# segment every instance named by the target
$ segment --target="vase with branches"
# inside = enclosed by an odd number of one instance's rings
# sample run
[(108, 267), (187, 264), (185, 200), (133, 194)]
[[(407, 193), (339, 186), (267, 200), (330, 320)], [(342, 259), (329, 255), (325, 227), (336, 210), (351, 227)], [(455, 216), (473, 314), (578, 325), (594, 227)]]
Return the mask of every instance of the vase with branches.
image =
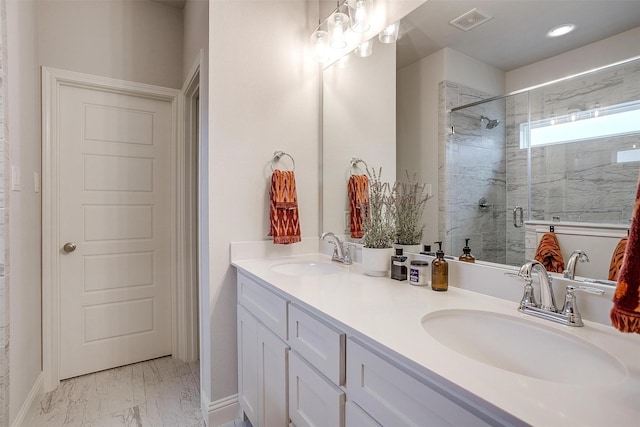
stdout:
[(422, 184), (418, 182), (416, 178), (417, 174), (411, 176), (406, 171), (407, 181), (397, 181), (392, 188), (391, 197), (391, 202), (394, 207), (392, 211), (394, 215), (395, 234), (394, 239), (396, 244), (403, 245), (418, 245), (421, 243), (425, 224), (421, 222), (427, 200), (433, 197), (428, 194), (427, 184)]
[(363, 244), (362, 261), (365, 274), (372, 276), (385, 276), (389, 274), (390, 266), (390, 259), (393, 252), (393, 242), (396, 237), (394, 207), (390, 183), (381, 181), (382, 168), (369, 170), (367, 167), (367, 174), (369, 178), (369, 199), (368, 208), (363, 210)]
[(369, 204), (368, 209), (363, 210), (363, 228), (364, 232), (363, 241), (364, 246), (368, 248), (392, 248), (396, 236), (394, 208), (391, 187), (389, 183), (380, 181), (382, 167), (376, 173), (375, 169), (369, 170), (367, 167), (367, 174), (369, 178)]

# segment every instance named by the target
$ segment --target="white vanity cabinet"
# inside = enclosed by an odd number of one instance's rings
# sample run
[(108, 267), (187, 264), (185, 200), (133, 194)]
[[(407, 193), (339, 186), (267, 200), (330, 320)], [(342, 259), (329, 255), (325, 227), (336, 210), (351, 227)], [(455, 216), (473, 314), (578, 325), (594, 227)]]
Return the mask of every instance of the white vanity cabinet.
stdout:
[[(285, 427), (289, 425), (288, 406), (288, 367), (289, 345), (283, 340), (286, 336), (287, 301), (242, 274), (238, 274), (238, 305), (237, 323), (238, 345), (238, 397), (241, 408), (254, 427)], [(276, 327), (278, 333), (268, 328), (266, 324)]]
[(289, 304), (289, 342), (291, 346), (289, 378), (289, 408), (292, 424), (298, 427), (321, 427), (325, 426), (344, 427), (344, 407), (346, 395), (341, 387), (345, 380), (345, 356), (346, 334), (321, 319), (317, 316), (293, 304)]
[(348, 339), (347, 390), (349, 399), (353, 401), (377, 422), (384, 426), (469, 426), (478, 427), (491, 425), (480, 412), (473, 413), (460, 401), (447, 390), (434, 382), (430, 384), (428, 379), (411, 374), (384, 355), (353, 339)]
[[(462, 392), (454, 386), (411, 367), (401, 358), (384, 347), (337, 322), (323, 312), (315, 309), (276, 287), (252, 278), (238, 270), (238, 394), (241, 410), (255, 427), (365, 427), (388, 426), (452, 426), (521, 425), (518, 421)], [(349, 330), (348, 337), (341, 329)]]
[(381, 425), (375, 421), (372, 417), (363, 410), (358, 405), (351, 401), (347, 401), (345, 405), (345, 427), (381, 427)]

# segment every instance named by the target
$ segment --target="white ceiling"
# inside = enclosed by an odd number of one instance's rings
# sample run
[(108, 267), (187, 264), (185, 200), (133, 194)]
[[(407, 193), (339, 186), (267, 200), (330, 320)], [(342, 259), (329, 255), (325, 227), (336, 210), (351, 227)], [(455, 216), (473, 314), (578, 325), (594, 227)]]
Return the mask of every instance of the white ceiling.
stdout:
[[(397, 67), (402, 67), (427, 56), (443, 48), (448, 47), (505, 71), (509, 71), (565, 52), (640, 26), (640, 0), (429, 0), (401, 21), (401, 37), (397, 45)], [(493, 19), (465, 33), (448, 22), (476, 7)], [(547, 30), (564, 23), (573, 23), (578, 27), (570, 34), (557, 38), (546, 37)]]

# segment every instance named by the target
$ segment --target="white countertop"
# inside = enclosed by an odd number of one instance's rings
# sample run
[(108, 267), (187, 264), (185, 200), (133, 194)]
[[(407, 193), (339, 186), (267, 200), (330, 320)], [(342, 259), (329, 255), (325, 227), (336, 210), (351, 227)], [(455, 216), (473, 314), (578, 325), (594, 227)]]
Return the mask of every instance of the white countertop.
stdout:
[[(517, 311), (517, 303), (457, 288), (450, 282), (448, 292), (434, 292), (428, 287), (419, 287), (387, 278), (365, 277), (360, 265), (342, 266), (340, 273), (318, 276), (292, 276), (274, 272), (270, 267), (287, 262), (329, 261), (329, 256), (314, 254), (271, 259), (243, 260), (233, 262), (234, 266), (269, 284), (292, 300), (322, 312), (354, 332), (385, 346), (407, 359), (411, 364), (426, 369), (425, 374), (435, 373), (472, 394), (498, 407), (528, 424), (539, 426), (640, 426), (640, 334), (622, 334), (610, 327), (585, 320), (585, 327), (570, 327), (524, 315)], [(565, 384), (541, 380), (500, 369), (465, 356), (441, 344), (425, 331), (422, 325), (423, 316), (443, 309), (468, 309), (488, 311), (512, 316), (569, 334), (598, 346), (619, 360), (629, 372), (624, 379), (614, 384), (594, 386)], [(496, 346), (509, 346), (508, 336), (503, 342), (495, 342)], [(572, 360), (558, 360), (558, 364), (570, 364)]]

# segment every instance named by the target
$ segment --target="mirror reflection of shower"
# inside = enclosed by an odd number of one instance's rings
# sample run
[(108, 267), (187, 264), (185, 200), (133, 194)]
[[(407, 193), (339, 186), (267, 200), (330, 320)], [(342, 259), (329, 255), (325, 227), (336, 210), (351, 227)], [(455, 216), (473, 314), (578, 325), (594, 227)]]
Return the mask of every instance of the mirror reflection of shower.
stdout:
[(497, 119), (491, 119), (483, 115), (481, 115), (481, 119), (480, 117), (481, 122), (486, 121), (487, 123), (485, 127), (487, 130), (493, 129), (499, 125), (500, 123), (501, 122)]

